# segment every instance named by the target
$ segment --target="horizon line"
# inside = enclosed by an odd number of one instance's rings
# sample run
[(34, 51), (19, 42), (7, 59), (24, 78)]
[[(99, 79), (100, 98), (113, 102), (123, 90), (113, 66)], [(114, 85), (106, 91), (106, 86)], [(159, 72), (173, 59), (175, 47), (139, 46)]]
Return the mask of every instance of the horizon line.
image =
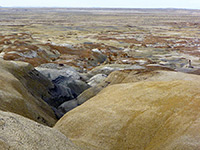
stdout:
[(152, 7), (145, 7), (147, 8), (143, 7), (69, 7), (53, 6), (54, 7), (50, 6), (0, 6), (0, 8), (79, 8), (84, 9), (82, 8), (91, 9), (183, 9), (192, 10), (190, 9), (195, 10), (200, 10), (200, 9), (194, 8), (185, 8), (169, 7), (154, 7), (156, 8)]

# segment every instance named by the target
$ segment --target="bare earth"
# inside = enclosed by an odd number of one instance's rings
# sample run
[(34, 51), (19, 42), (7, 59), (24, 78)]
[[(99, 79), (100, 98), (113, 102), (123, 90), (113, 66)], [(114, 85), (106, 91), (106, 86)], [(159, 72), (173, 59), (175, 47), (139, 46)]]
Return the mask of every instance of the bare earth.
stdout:
[[(155, 63), (175, 69), (185, 72), (191, 72), (187, 69), (188, 61), (192, 60), (192, 66), (197, 69), (191, 69), (194, 71), (199, 69), (200, 59), (199, 61), (200, 51), (199, 45), (200, 37), (200, 10), (168, 9), (97, 9), (65, 8), (0, 8), (0, 31), (1, 35), (0, 42), (1, 44), (0, 51), (7, 53), (8, 49), (5, 45), (4, 40), (9, 39), (8, 35), (23, 33), (25, 33), (31, 36), (31, 40), (34, 40), (42, 44), (48, 43), (59, 46), (63, 46), (77, 50), (90, 50), (96, 48), (100, 49), (103, 52), (114, 57), (120, 53), (124, 53), (133, 58), (144, 58), (149, 59)], [(61, 62), (67, 64), (71, 59), (72, 63), (74, 60), (78, 61), (80, 60), (73, 55), (71, 58), (68, 51), (68, 56), (62, 54), (65, 52), (61, 52), (61, 57), (53, 61), (60, 63)], [(120, 58), (114, 58), (122, 62), (120, 63), (131, 61), (129, 60)], [(40, 63), (36, 63), (35, 66), (49, 61), (51, 60), (44, 60)], [(4, 58), (9, 60), (14, 58), (9, 56), (4, 56)], [(84, 68), (90, 68), (87, 63), (81, 67)], [(13, 39), (15, 38), (21, 39), (17, 34)], [(75, 51), (80, 55), (80, 52)], [(84, 55), (82, 59), (86, 57)], [(26, 59), (25, 61), (30, 61)]]
[[(56, 149), (78, 149), (70, 140), (83, 150), (142, 150), (199, 150), (200, 130), (200, 91), (200, 10), (172, 9), (123, 9), (81, 8), (4, 8), (0, 7), (0, 149), (6, 150), (11, 148), (32, 149)], [(37, 123), (53, 127), (54, 129), (47, 128)], [(27, 118), (31, 119), (39, 123), (27, 120)], [(40, 133), (42, 138), (37, 138)], [(6, 129), (11, 133), (5, 133)], [(44, 133), (39, 131), (44, 129)], [(9, 137), (13, 134), (14, 138)], [(30, 126), (34, 127), (33, 131)]]

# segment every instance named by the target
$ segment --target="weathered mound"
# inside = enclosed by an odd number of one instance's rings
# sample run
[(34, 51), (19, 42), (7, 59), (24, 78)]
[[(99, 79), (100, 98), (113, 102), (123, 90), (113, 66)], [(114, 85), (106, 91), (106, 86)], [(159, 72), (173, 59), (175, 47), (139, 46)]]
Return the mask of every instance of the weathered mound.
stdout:
[(144, 81), (168, 81), (183, 80), (192, 81), (196, 80), (198, 81), (200, 77), (196, 75), (192, 75), (184, 73), (171, 71), (157, 70), (152, 71), (147, 69), (143, 70), (131, 70), (117, 71), (110, 74), (106, 80), (107, 83), (108, 81), (110, 85), (114, 84), (125, 83), (135, 82)]
[[(110, 84), (112, 79), (116, 79), (116, 77), (109, 78), (111, 77), (105, 78), (112, 72), (116, 70), (122, 70), (126, 71), (131, 69), (132, 70), (138, 70), (145, 69), (145, 67), (137, 65), (129, 65), (115, 64), (111, 64), (109, 65), (105, 65), (99, 66), (91, 70), (91, 71), (86, 75), (90, 77), (92, 76), (93, 77), (89, 79), (91, 80), (88, 80), (88, 84), (90, 84), (93, 86), (87, 89), (83, 92), (76, 98), (72, 100), (64, 102), (58, 107), (58, 111), (62, 114), (64, 114), (70, 110), (80, 105), (89, 99), (93, 97), (97, 94), (104, 88)], [(102, 73), (104, 74), (101, 74)]]
[(40, 124), (13, 113), (0, 111), (0, 136), (1, 134), (0, 141), (0, 149), (2, 150), (6, 150), (10, 149), (15, 150), (29, 150), (27, 149), (36, 150), (57, 150), (55, 149), (64, 150), (78, 150), (78, 148), (66, 138), (63, 134), (56, 130)]
[(40, 98), (47, 98), (51, 96), (49, 94), (47, 89), (53, 87), (53, 85), (30, 65), (28, 64), (29, 63), (8, 61), (0, 60), (1, 65), (0, 66), (0, 101), (1, 105), (0, 106), (0, 110), (8, 111), (16, 113), (34, 120), (40, 123), (45, 124), (50, 126), (54, 125), (56, 121), (55, 116), (53, 112), (46, 102), (45, 104), (45, 102)]
[(4, 35), (0, 36), (0, 57), (6, 60), (24, 61), (29, 63), (36, 67), (46, 63), (64, 64), (76, 67), (83, 71), (90, 70), (97, 66), (101, 64), (131, 64), (131, 65), (136, 64), (145, 65), (153, 62), (149, 59), (138, 57), (140, 58), (135, 58), (134, 55), (129, 55), (129, 50), (122, 51), (122, 48), (118, 48), (100, 43), (86, 42), (78, 44), (73, 45), (67, 44), (61, 45), (57, 45), (49, 42), (45, 44), (37, 40), (37, 38), (33, 38), (31, 34), (23, 33), (17, 33), (19, 34)]
[(121, 150), (130, 149), (139, 150), (143, 149), (148, 150), (166, 150), (177, 149), (181, 150), (190, 149), (199, 149), (200, 145), (198, 141), (200, 140), (199, 132), (200, 128), (199, 115), (200, 117), (200, 76), (174, 72), (166, 72), (164, 71), (151, 76), (146, 79), (152, 81), (143, 81), (132, 83), (117, 84), (107, 87), (96, 96), (92, 98), (80, 106), (66, 114), (64, 117), (59, 120), (54, 127), (66, 135), (75, 143), (84, 149), (99, 150), (99, 149), (112, 150)]
[(53, 60), (57, 59), (60, 55), (60, 53), (54, 50), (41, 45), (40, 42), (39, 42), (32, 38), (30, 34), (24, 33), (17, 33), (19, 34), (6, 35), (1, 37), (0, 41), (1, 57), (6, 60), (12, 60), (28, 62), (34, 66), (37, 66), (44, 63), (50, 62)]
[(33, 38), (30, 34), (24, 33), (20, 33), (16, 34), (6, 35), (0, 37), (0, 57), (1, 57), (5, 60), (11, 60), (28, 62), (34, 66), (39, 66), (39, 65), (52, 62), (58, 64), (67, 64), (73, 66), (75, 66), (81, 68), (90, 68), (104, 62), (107, 58), (106, 54), (104, 54), (98, 49), (109, 49), (111, 48), (103, 44), (94, 44), (96, 43), (86, 44), (82, 43), (81, 46), (76, 45), (75, 47), (67, 45), (69, 46), (56, 45), (48, 43), (45, 44)]
[[(63, 114), (83, 103), (97, 94), (103, 89), (109, 85), (117, 84), (122, 83), (136, 82), (146, 80), (156, 74), (160, 75), (161, 72), (155, 70), (171, 70), (171, 69), (164, 67), (145, 67), (134, 65), (123, 65), (116, 64), (112, 65), (100, 66), (92, 70), (88, 73), (88, 76), (92, 76), (92, 73), (94, 76), (90, 79), (88, 84), (94, 84), (93, 86), (86, 90), (77, 97), (77, 98), (70, 101), (65, 102), (58, 107), (58, 110)], [(107, 73), (108, 74), (110, 75), (106, 78), (102, 78), (102, 74), (97, 74), (100, 73), (106, 73), (104, 75), (105, 77)], [(174, 78), (176, 78), (177, 77), (175, 73)], [(165, 78), (163, 73), (163, 78)], [(119, 71), (114, 71), (117, 70)]]
[[(103, 89), (109, 85), (117, 84), (122, 83), (136, 82), (146, 80), (152, 80), (151, 77), (158, 76), (162, 76), (161, 80), (165, 78), (169, 80), (176, 80), (181, 75), (185, 76), (187, 74), (181, 73), (171, 72), (169, 73), (174, 75), (168, 77), (168, 72), (163, 72), (160, 70), (171, 70), (171, 69), (164, 67), (146, 67), (146, 68), (134, 65), (132, 66), (123, 65), (122, 64), (121, 69), (119, 64), (115, 64), (117, 65), (105, 65), (110, 67), (102, 67), (100, 66), (90, 71), (91, 72), (87, 75), (95, 74), (91, 79), (94, 84), (93, 86), (86, 90), (77, 97), (78, 98), (63, 103), (58, 107), (58, 111), (62, 114), (64, 114), (72, 109), (73, 109), (79, 105), (83, 104), (85, 102), (96, 95)], [(98, 74), (96, 73), (102, 72), (108, 74), (110, 75), (106, 78), (104, 77), (104, 79), (100, 79), (99, 83), (94, 83), (99, 81), (98, 75), (102, 76), (102, 74)], [(88, 84), (90, 84), (90, 79), (89, 82)], [(114, 70), (119, 70), (117, 71)], [(105, 74), (103, 75), (106, 76)]]

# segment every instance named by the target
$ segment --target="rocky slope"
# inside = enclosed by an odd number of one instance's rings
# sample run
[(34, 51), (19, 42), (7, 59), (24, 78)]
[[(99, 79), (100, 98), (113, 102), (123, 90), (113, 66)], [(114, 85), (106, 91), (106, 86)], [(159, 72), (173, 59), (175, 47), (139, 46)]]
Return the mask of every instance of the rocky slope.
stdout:
[[(29, 91), (35, 96), (44, 100), (51, 106), (55, 113), (57, 118), (60, 118), (63, 114), (76, 107), (95, 95), (109, 84), (110, 84), (110, 81), (103, 81), (108, 75), (114, 71), (133, 70), (141, 70), (139, 69), (147, 70), (150, 68), (174, 70), (182, 72), (187, 72), (195, 74), (199, 74), (199, 53), (191, 54), (183, 50), (185, 45), (190, 51), (197, 51), (198, 40), (188, 38), (166, 37), (155, 36), (147, 34), (144, 35), (140, 33), (117, 33), (113, 32), (105, 33), (104, 32), (95, 36), (91, 37), (95, 42), (90, 42), (82, 41), (82, 43), (64, 44), (56, 44), (51, 41), (40, 41), (30, 33), (23, 33), (9, 34), (4, 34), (0, 35), (0, 56), (5, 60), (10, 60), (28, 62), (37, 68), (31, 73), (35, 74), (35, 79), (39, 71), (49, 81), (41, 83), (48, 88), (44, 90), (37, 90), (28, 84), (25, 85), (29, 87)], [(121, 46), (118, 45), (114, 46), (110, 44), (114, 41), (120, 42)], [(46, 91), (42, 94), (37, 92), (39, 91)], [(106, 41), (112, 41), (111, 43), (104, 42)], [(124, 43), (128, 44), (125, 47)], [(176, 47), (178, 43), (179, 48)], [(105, 41), (102, 43), (99, 41)], [(32, 77), (28, 79), (31, 80)]]
[(102, 90), (109, 85), (124, 83), (135, 82), (145, 80), (152, 76), (156, 74), (156, 71), (169, 70), (173, 71), (169, 68), (158, 66), (155, 67), (149, 66), (144, 67), (135, 65), (127, 65), (114, 64), (110, 65), (100, 66), (95, 68), (88, 73), (89, 76), (93, 77), (88, 80), (89, 84), (94, 84), (89, 88), (83, 92), (76, 98), (65, 102), (58, 107), (58, 111), (62, 114), (63, 114), (78, 106), (82, 104), (99, 93)]
[[(199, 124), (200, 86), (200, 66), (200, 38), (199, 34), (200, 24), (200, 10), (170, 9), (123, 9), (45, 8), (0, 8), (0, 140), (0, 150), (15, 149), (23, 150), (28, 149), (45, 150), (49, 149), (72, 150), (78, 149), (67, 137), (84, 150), (125, 150), (129, 149), (140, 150), (200, 150)], [(54, 129), (46, 126), (55, 126)], [(56, 124), (58, 117), (60, 119)]]
[(183, 73), (167, 71), (152, 71), (154, 72), (143, 73), (140, 75), (128, 72), (125, 76), (121, 75), (123, 84), (115, 84), (106, 88), (94, 97), (75, 109), (69, 112), (57, 122), (54, 128), (58, 129), (72, 140), (76, 144), (86, 150), (97, 150), (101, 149), (110, 150), (117, 150), (132, 149), (139, 150), (143, 149), (148, 150), (194, 149), (199, 149), (200, 145), (199, 144), (200, 137), (198, 134), (200, 124), (199, 119), (200, 113), (199, 109), (200, 93), (200, 77), (196, 75), (192, 75)]
[(60, 132), (56, 130), (40, 124), (28, 119), (13, 113), (0, 111), (0, 149), (3, 150), (23, 150), (27, 149), (34, 150), (65, 150), (79, 150), (72, 142), (61, 133)]
[(56, 120), (54, 113), (50, 107), (42, 98), (50, 98), (51, 96), (48, 92), (48, 88), (53, 88), (53, 84), (49, 81), (32, 67), (30, 64), (22, 62), (7, 61), (3, 60), (0, 59), (0, 95), (0, 110), (2, 110), (16, 113), (29, 118), (38, 122), (44, 124), (51, 126), (55, 124)]

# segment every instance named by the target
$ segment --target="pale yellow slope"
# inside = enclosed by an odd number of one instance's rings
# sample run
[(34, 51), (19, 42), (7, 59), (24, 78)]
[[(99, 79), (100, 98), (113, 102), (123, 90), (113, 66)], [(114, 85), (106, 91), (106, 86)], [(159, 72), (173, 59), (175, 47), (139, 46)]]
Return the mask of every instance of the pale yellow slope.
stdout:
[(106, 88), (97, 95), (80, 106), (68, 113), (58, 121), (55, 127), (70, 138), (75, 143), (84, 149), (99, 150), (167, 150), (178, 149), (176, 150), (200, 149), (200, 131), (200, 83), (197, 76), (189, 81), (180, 80), (170, 81), (143, 81), (135, 83), (130, 83), (113, 85)]
[[(45, 81), (44, 80), (38, 76), (38, 80), (37, 80), (32, 77), (36, 77), (31, 74), (32, 72), (33, 74), (33, 67), (31, 66), (27, 63), (22, 62), (6, 61), (0, 60), (0, 110), (6, 111), (13, 112), (38, 122), (49, 126), (53, 126), (56, 122), (56, 118), (53, 111), (51, 109), (49, 105), (45, 102), (40, 97), (43, 93), (48, 92), (41, 83)], [(34, 93), (29, 92), (32, 90)], [(48, 84), (47, 82), (46, 85)]]

